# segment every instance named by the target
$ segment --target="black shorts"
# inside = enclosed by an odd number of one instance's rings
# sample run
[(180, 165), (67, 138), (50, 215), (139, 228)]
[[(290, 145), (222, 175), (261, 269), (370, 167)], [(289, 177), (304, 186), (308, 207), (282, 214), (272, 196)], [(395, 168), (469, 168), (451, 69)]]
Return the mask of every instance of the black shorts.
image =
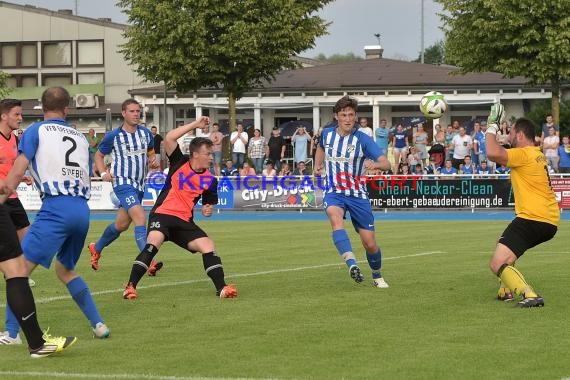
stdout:
[(24, 228), (30, 225), (30, 223), (26, 212), (21, 202), (18, 198), (9, 198), (4, 203), (7, 208), (13, 224), (17, 230)]
[(22, 254), (22, 249), (19, 242), (16, 230), (9, 213), (8, 208), (5, 204), (0, 204), (0, 261), (5, 261), (17, 257)]
[(153, 231), (160, 231), (165, 237), (165, 241), (171, 241), (184, 249), (188, 250), (188, 243), (199, 238), (208, 237), (206, 233), (192, 221), (188, 222), (174, 216), (157, 213), (152, 213), (149, 215), (148, 226), (148, 232)]
[(551, 239), (554, 237), (557, 231), (557, 226), (548, 223), (535, 221), (516, 217), (507, 227), (498, 241), (498, 242), (503, 244), (513, 251), (517, 258), (521, 257), (525, 252), (527, 250)]

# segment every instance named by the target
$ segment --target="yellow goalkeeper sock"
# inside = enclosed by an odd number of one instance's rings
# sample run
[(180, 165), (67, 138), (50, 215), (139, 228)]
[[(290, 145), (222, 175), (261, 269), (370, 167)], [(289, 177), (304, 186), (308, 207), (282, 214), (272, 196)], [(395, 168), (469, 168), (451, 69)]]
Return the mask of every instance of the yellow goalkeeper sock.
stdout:
[(506, 265), (501, 268), (499, 272), (499, 277), (504, 284), (509, 288), (517, 295), (522, 295), (526, 298), (533, 298), (538, 297), (537, 293), (534, 290), (526, 281), (523, 275), (514, 266)]

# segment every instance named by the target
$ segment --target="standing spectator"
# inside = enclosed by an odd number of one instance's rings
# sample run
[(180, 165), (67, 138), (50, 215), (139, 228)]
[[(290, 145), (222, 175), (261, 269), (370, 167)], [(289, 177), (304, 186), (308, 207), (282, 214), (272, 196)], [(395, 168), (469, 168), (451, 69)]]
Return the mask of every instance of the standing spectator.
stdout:
[(376, 128), (375, 135), (375, 140), (377, 145), (380, 149), (382, 155), (388, 157), (388, 148), (390, 140), (390, 131), (388, 127), (387, 128), (387, 123), (386, 119), (381, 119), (380, 124), (378, 128)]
[(181, 138), (181, 150), (184, 154), (189, 155), (189, 149), (191, 142), (195, 137), (196, 139), (195, 130), (191, 130)]
[(465, 156), (469, 154), (472, 148), (472, 140), (471, 136), (467, 135), (464, 127), (459, 127), (459, 134), (453, 138), (452, 142), (454, 149), (452, 160), (453, 166), (455, 169), (459, 170), (460, 166), (464, 161)]
[(272, 160), (268, 159), (266, 160), (265, 161), (265, 167), (262, 172), (262, 175), (267, 177), (276, 176), (277, 174), (276, 170), (274, 169), (274, 165)]
[(472, 140), (472, 148), (470, 154), (473, 163), (478, 166), (480, 161), (479, 157), (480, 153), (480, 146), (481, 146), (480, 142), (481, 138), (484, 138), (484, 134), (481, 130), (481, 125), (479, 121), (475, 121), (473, 126), (473, 130), (471, 134)]
[(562, 144), (558, 147), (559, 159), (559, 173), (563, 173), (566, 174), (570, 173), (570, 137), (566, 134), (562, 139)]
[(437, 144), (441, 144), (439, 145), (445, 146), (445, 133), (442, 128), (440, 124), (436, 124), (434, 127), (433, 140), (434, 145)]
[[(499, 144), (504, 146), (509, 147), (509, 139), (508, 137), (510, 132), (510, 128), (509, 123), (505, 120), (500, 123), (500, 126), (497, 135), (497, 140)], [(542, 143), (542, 140), (538, 141)]]
[(233, 165), (233, 161), (230, 159), (229, 158), (226, 162), (225, 167), (221, 169), (221, 175), (224, 176), (234, 176), (238, 175), (238, 169)]
[(320, 136), (324, 127), (320, 126), (317, 130), (313, 135), (311, 139), (310, 148), (310, 154), (313, 161), (314, 162), (316, 151), (316, 150)]
[(248, 142), (248, 134), (244, 130), (242, 123), (237, 123), (237, 130), (231, 133), (230, 138), (230, 142), (232, 145), (232, 160), (238, 169), (242, 167), (245, 160), (246, 146)]
[(547, 114), (545, 118), (545, 123), (543, 123), (542, 128), (542, 132), (540, 137), (540, 141), (543, 142), (545, 137), (547, 137), (549, 134), (548, 130), (551, 126), (555, 131), (555, 135), (558, 136), (559, 134), (559, 127), (556, 123), (555, 125), (553, 117), (551, 114)]
[[(370, 137), (355, 128), (358, 103), (355, 99), (345, 95), (335, 105), (333, 111), (338, 122), (337, 128), (324, 128), (317, 150), (315, 165), (315, 175), (325, 174), (326, 189), (323, 201), (332, 229), (332, 240), (339, 254), (345, 262), (349, 270), (349, 275), (355, 282), (360, 283), (364, 280), (361, 270), (354, 255), (352, 245), (344, 226), (344, 218), (348, 212), (366, 253), (367, 260), (372, 272), (373, 285), (378, 288), (389, 288), (381, 273), (382, 260), (381, 251), (376, 241), (374, 217), (365, 185), (354, 179), (363, 175), (366, 170), (378, 169), (383, 170), (390, 170), (390, 163)], [(353, 178), (348, 185), (338, 178), (339, 173), (344, 173), (343, 178)], [(350, 160), (346, 160), (349, 148), (354, 157)]]
[(516, 120), (509, 136), (510, 149), (506, 149), (498, 144), (493, 135), (497, 133), (503, 110), (503, 106), (497, 103), (492, 106), (488, 121), (487, 136), (486, 140), (488, 157), (500, 165), (508, 165), (512, 170), (511, 179), (515, 202), (515, 218), (499, 237), (494, 253), (490, 261), (490, 270), (502, 281), (497, 296), (499, 300), (514, 300), (513, 294), (522, 296), (522, 300), (516, 306), (526, 308), (544, 306), (544, 300), (526, 280), (523, 275), (515, 266), (516, 261), (529, 249), (552, 239), (556, 234), (560, 219), (560, 209), (551, 185), (549, 176), (544, 169), (546, 159), (540, 149), (535, 146), (535, 127), (531, 120), (523, 118)]
[(447, 126), (445, 134), (445, 158), (448, 159), (452, 159), (453, 155), (454, 148), (453, 143), (453, 139), (457, 133), (454, 129), (452, 125), (451, 124)]
[(558, 167), (559, 157), (558, 150), (560, 143), (559, 138), (556, 134), (555, 130), (551, 125), (548, 129), (548, 134), (543, 140), (543, 152), (547, 159), (548, 165), (552, 168), (554, 172), (558, 172)]
[[(120, 203), (120, 207), (117, 211), (115, 221), (107, 226), (98, 240), (87, 245), (91, 255), (91, 266), (94, 271), (99, 269), (99, 261), (104, 248), (108, 246), (134, 223), (134, 239), (139, 250), (143, 249), (146, 243), (146, 214), (141, 204), (144, 193), (147, 165), (156, 170), (159, 166), (155, 159), (154, 146), (154, 139), (150, 131), (145, 127), (139, 124), (140, 120), (141, 106), (136, 100), (130, 98), (121, 103), (123, 122), (121, 126), (106, 134), (101, 143), (95, 157), (95, 163), (103, 181), (112, 183), (114, 192)], [(149, 275), (154, 275), (162, 267), (162, 263), (152, 263), (154, 264), (149, 270)], [(110, 153), (112, 158), (110, 170), (108, 172), (103, 158)]]
[(243, 164), (242, 170), (241, 168), (239, 171), (239, 175), (244, 177), (247, 176), (254, 176), (257, 174), (255, 169), (251, 167), (247, 161), (246, 160)]
[[(166, 135), (165, 144), (165, 150), (170, 162), (170, 169), (167, 181), (173, 185), (164, 188), (149, 215), (149, 231), (144, 248), (140, 252), (132, 264), (131, 273), (123, 294), (124, 299), (133, 300), (137, 298), (136, 286), (152, 264), (154, 257), (158, 252), (164, 242), (168, 240), (192, 253), (200, 252), (202, 258), (203, 266), (207, 275), (213, 283), (216, 290), (216, 295), (221, 298), (232, 298), (237, 297), (237, 289), (232, 285), (226, 285), (222, 261), (216, 251), (214, 242), (194, 221), (194, 208), (200, 199), (202, 203), (201, 214), (206, 217), (212, 216), (214, 207), (218, 202), (217, 181), (208, 171), (212, 160), (212, 141), (203, 137), (198, 137), (192, 141), (190, 148), (190, 157), (183, 155), (178, 147), (177, 139), (189, 129), (201, 127), (209, 124), (209, 117), (202, 116), (192, 123), (184, 125), (171, 131)], [(181, 178), (184, 178), (191, 183), (182, 182)]]
[(100, 143), (100, 139), (96, 136), (94, 128), (90, 128), (88, 132), (87, 141), (88, 139), (89, 147), (89, 174), (91, 177), (94, 176), (94, 157)]
[[(39, 264), (48, 270), (55, 258), (55, 271), (58, 278), (66, 287), (71, 297), (89, 321), (94, 335), (99, 338), (107, 338), (110, 332), (100, 315), (86, 282), (74, 270), (80, 257), (89, 227), (90, 210), (88, 204), (90, 196), (89, 157), (89, 143), (84, 135), (68, 126), (65, 121), (69, 108), (70, 96), (66, 89), (59, 87), (50, 87), (43, 92), (41, 102), (44, 114), (44, 120), (33, 124), (27, 129), (20, 142), (18, 155), (5, 181), (8, 189), (15, 189), (20, 182), (27, 168), (35, 168), (31, 171), (42, 200), (42, 204), (40, 210), (21, 243), (27, 267), (25, 274), (27, 277)], [(6, 308), (6, 318), (16, 323), (16, 318), (11, 309)]]
[(285, 150), (286, 146), (283, 138), (280, 134), (280, 130), (276, 125), (272, 130), (272, 134), (267, 144), (267, 148), (266, 156), (275, 163), (276, 170), (279, 170), (281, 166), (281, 161), (285, 156)]
[(417, 131), (413, 135), (413, 144), (418, 154), (418, 158), (422, 165), (423, 168), (427, 163), (428, 155), (427, 151), (428, 135), (425, 131), (422, 123), (417, 125)]
[(364, 117), (362, 117), (359, 122), (360, 126), (360, 130), (372, 138), (374, 137), (372, 127), (371, 129), (368, 123), (368, 119)]
[(212, 124), (212, 131), (209, 136), (209, 138), (213, 144), (212, 149), (214, 158), (213, 163), (216, 177), (221, 175), (221, 162), (222, 158), (223, 144), (222, 146), (224, 136), (219, 130), (219, 124), (216, 122)]
[(294, 145), (294, 163), (305, 162), (307, 159), (307, 155), (308, 145), (310, 141), (311, 137), (306, 131), (303, 126), (299, 126), (295, 131), (292, 137), (292, 142)]
[(267, 150), (267, 146), (266, 142), (265, 137), (261, 136), (261, 131), (257, 126), (254, 130), (254, 136), (249, 140), (248, 149), (248, 155), (253, 162), (255, 168), (255, 172), (259, 175), (263, 171), (263, 167), (265, 156)]
[(393, 141), (394, 164), (397, 171), (402, 161), (402, 157), (405, 157), (408, 152), (409, 143), (407, 130), (406, 132), (403, 126), (404, 125), (400, 124), (396, 127), (396, 131), (394, 132), (392, 137)]
[[(474, 158), (473, 156), (473, 162), (478, 166), (482, 161), (487, 160), (486, 153), (485, 134), (486, 128), (486, 123), (479, 123), (479, 128), (475, 127), (475, 132), (473, 138), (473, 150)], [(474, 157), (476, 156), (478, 157), (475, 161)]]
[(151, 133), (153, 136), (154, 142), (154, 146), (156, 161), (159, 165), (158, 171), (159, 170), (163, 171), (161, 170), (165, 169), (163, 167), (161, 153), (161, 149), (163, 140), (162, 135), (158, 134), (158, 130), (156, 126), (151, 126)]

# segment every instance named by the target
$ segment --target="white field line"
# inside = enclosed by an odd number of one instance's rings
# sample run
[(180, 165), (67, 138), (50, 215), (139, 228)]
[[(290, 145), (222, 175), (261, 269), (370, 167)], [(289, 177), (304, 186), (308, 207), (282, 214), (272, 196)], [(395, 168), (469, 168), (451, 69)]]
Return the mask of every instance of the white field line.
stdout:
[[(0, 376), (35, 378), (40, 378), (44, 379), (49, 378), (87, 379), (125, 379), (162, 380), (247, 380), (247, 378), (233, 378), (191, 377), (167, 376), (144, 374), (91, 374), (73, 373), (57, 372), (21, 371), (0, 371)], [(274, 377), (273, 380), (277, 380)]]
[[(167, 376), (144, 374), (88, 374), (59, 372), (19, 371), (0, 371), (0, 376), (35, 378), (40, 378), (44, 379), (51, 378), (84, 379), (124, 379), (128, 380), (132, 379), (155, 380), (247, 380), (247, 378), (233, 378), (189, 377)], [(326, 264), (293, 268), (272, 270), (241, 274), (236, 274), (226, 277), (231, 278), (251, 277), (255, 276), (279, 273), (307, 270), (344, 265), (338, 262), (333, 264)], [(143, 286), (139, 288), (153, 288), (182, 285), (208, 281), (210, 279), (203, 279), (199, 280), (190, 280)], [(409, 255), (388, 257), (382, 260), (392, 260), (417, 257), (426, 256), (441, 253), (446, 253), (443, 251), (434, 251)], [(46, 303), (71, 298), (68, 296), (60, 296), (37, 299), (35, 303)], [(102, 295), (112, 293), (122, 292), (123, 288), (96, 292), (92, 295)], [(6, 307), (3, 303), (2, 307)], [(276, 378), (270, 378), (276, 380)]]
[[(333, 264), (325, 264), (292, 268), (278, 269), (248, 273), (227, 275), (226, 278), (238, 278), (268, 275), (279, 273), (302, 271), (344, 265), (341, 261)], [(137, 287), (137, 289), (145, 289), (178, 286), (210, 281), (209, 277), (201, 279), (189, 280), (161, 283), (152, 285), (142, 285)], [(383, 261), (411, 258), (425, 256), (442, 253), (446, 251), (433, 251), (431, 252), (424, 252), (415, 254), (389, 257), (383, 258)], [(35, 300), (36, 304), (43, 304), (63, 300), (67, 300), (71, 298), (68, 294), (60, 296), (39, 298)], [(120, 288), (121, 289), (111, 289), (94, 292), (92, 292), (92, 296), (104, 295), (113, 293), (122, 293), (124, 289)], [(7, 304), (0, 304), (0, 308), (5, 308)]]

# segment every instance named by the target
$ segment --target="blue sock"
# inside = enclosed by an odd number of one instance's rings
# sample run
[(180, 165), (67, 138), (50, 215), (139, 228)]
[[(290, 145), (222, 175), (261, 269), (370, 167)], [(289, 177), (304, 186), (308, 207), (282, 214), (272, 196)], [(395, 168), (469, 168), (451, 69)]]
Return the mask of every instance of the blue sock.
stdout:
[(349, 268), (354, 265), (357, 265), (357, 263), (353, 253), (351, 243), (347, 233), (345, 229), (341, 229), (333, 231), (332, 236), (333, 241), (336, 247), (339, 254), (344, 259), (346, 264)]
[(134, 232), (136, 244), (137, 244), (139, 252), (140, 252), (145, 248), (146, 244), (146, 226), (142, 225), (144, 226), (135, 226)]
[(16, 338), (20, 328), (18, 321), (8, 304), (6, 304), (5, 327), (7, 332), (8, 330), (10, 338)]
[(93, 298), (87, 285), (84, 280), (80, 277), (76, 277), (67, 284), (68, 290), (73, 299), (90, 322), (92, 327), (95, 327), (96, 324), (103, 321), (100, 315), (94, 302)]
[(380, 272), (381, 266), (381, 252), (379, 248), (378, 251), (374, 253), (366, 253), (367, 260), (371, 269), (372, 269), (372, 276), (374, 279), (382, 277)]
[(110, 244), (120, 236), (120, 233), (116, 228), (114, 223), (111, 223), (111, 224), (107, 226), (99, 240), (96, 243), (96, 248), (97, 252), (101, 253), (104, 248)]

